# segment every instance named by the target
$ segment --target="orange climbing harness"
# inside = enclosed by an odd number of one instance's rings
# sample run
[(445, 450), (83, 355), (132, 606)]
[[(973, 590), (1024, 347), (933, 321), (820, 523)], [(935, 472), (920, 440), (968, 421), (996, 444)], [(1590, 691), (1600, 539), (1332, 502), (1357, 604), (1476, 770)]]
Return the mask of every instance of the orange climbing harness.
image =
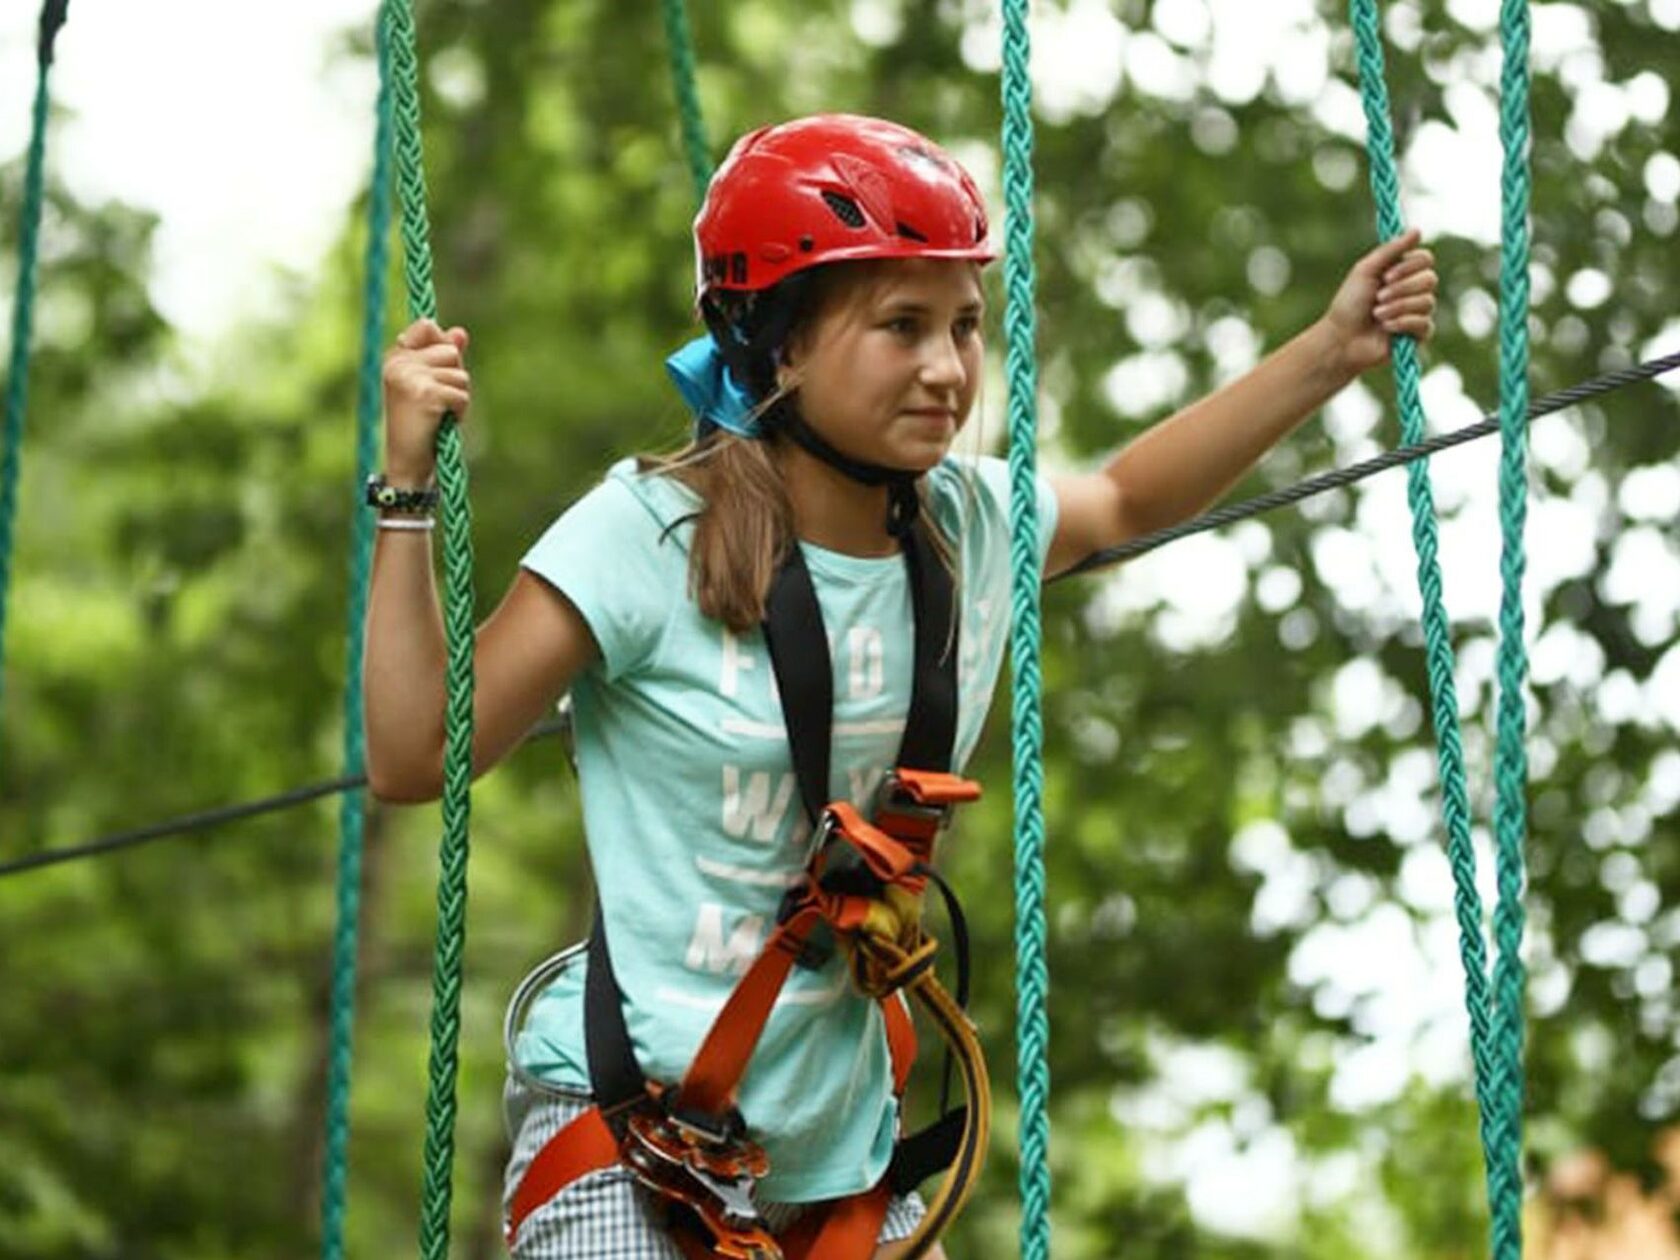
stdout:
[[(820, 802), (827, 785), (833, 679), (814, 591), (796, 546), (769, 593), (766, 631), (803, 799), (815, 825), (812, 856), (801, 879), (783, 901), (775, 930), (726, 1000), (680, 1084), (645, 1080), (634, 1060), (599, 913), (591, 936), (585, 996), (586, 1041), (596, 1104), (553, 1137), (533, 1158), (511, 1200), (509, 1245), (527, 1216), (587, 1173), (622, 1164), (667, 1207), (673, 1235), (688, 1256), (754, 1260), (865, 1260), (872, 1255), (889, 1202), (941, 1168), (950, 1169), (905, 1249), (909, 1257), (923, 1255), (959, 1212), (981, 1170), (989, 1129), (991, 1097), (981, 1048), (966, 1013), (966, 929), (954, 898), (932, 867), (935, 844), (958, 804), (979, 799), (980, 786), (948, 771), (954, 737), (956, 684), (951, 581), (919, 525), (903, 538), (916, 621), (916, 663), (900, 766), (884, 782), (868, 819), (848, 801)], [(928, 1128), (900, 1139), (886, 1175), (867, 1191), (812, 1207), (778, 1238), (760, 1216), (752, 1191), (770, 1164), (737, 1106), (738, 1087), (786, 980), (796, 965), (821, 966), (837, 948), (845, 952), (854, 985), (881, 1005), (896, 1092), (902, 1098), (918, 1048), (907, 1000), (915, 1003), (940, 1034), (961, 1077), (967, 1106), (946, 1111)], [(959, 992), (954, 999), (933, 971), (938, 945), (922, 928), (922, 902), (929, 882), (937, 883), (951, 912)]]

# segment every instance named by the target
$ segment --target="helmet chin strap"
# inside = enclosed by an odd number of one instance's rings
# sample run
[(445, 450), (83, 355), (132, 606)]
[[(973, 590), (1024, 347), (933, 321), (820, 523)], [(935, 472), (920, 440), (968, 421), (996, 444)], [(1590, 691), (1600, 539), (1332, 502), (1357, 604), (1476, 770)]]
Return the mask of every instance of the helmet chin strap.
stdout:
[[(921, 508), (916, 484), (922, 474), (852, 459), (835, 448), (805, 421), (789, 398), (775, 403), (761, 418), (767, 431), (780, 431), (814, 457), (860, 485), (888, 487), (886, 526), (889, 536), (901, 540), (913, 526)], [(758, 380), (753, 370), (755, 360), (761, 362), (767, 354), (774, 357), (787, 334), (792, 312), (791, 302), (769, 319), (750, 340), (744, 340), (736, 327), (710, 299), (701, 299), (701, 314), (734, 378), (760, 397), (775, 382)]]
[(919, 513), (920, 505), (916, 484), (921, 474), (854, 460), (839, 451), (823, 438), (808, 424), (793, 406), (778, 406), (773, 413), (775, 427), (813, 456), (859, 484), (872, 487), (885, 485), (888, 489), (888, 507), (886, 526), (890, 537), (901, 538), (909, 531)]

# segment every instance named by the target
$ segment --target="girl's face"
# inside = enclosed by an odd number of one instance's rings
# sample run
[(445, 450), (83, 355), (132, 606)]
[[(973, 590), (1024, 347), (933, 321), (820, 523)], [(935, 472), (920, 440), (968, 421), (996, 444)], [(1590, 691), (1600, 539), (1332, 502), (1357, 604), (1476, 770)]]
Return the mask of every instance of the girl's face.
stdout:
[(977, 392), (983, 355), (981, 320), (983, 303), (975, 264), (960, 260), (908, 259), (864, 267), (824, 304), (805, 333), (791, 340), (782, 372), (783, 384), (797, 388), (800, 413), (808, 424), (842, 453), (858, 460), (904, 470), (925, 471), (942, 459), (967, 418)]

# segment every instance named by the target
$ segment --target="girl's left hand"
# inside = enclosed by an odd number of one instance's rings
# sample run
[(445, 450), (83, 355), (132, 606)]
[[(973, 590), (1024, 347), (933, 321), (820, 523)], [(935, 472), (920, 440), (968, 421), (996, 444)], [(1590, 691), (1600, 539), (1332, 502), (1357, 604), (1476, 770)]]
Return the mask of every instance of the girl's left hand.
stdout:
[(1422, 234), (1414, 227), (1376, 248), (1357, 261), (1337, 292), (1323, 320), (1338, 340), (1347, 370), (1354, 376), (1389, 359), (1391, 335), (1406, 334), (1423, 343), (1433, 335), (1438, 278), (1431, 252), (1417, 247)]

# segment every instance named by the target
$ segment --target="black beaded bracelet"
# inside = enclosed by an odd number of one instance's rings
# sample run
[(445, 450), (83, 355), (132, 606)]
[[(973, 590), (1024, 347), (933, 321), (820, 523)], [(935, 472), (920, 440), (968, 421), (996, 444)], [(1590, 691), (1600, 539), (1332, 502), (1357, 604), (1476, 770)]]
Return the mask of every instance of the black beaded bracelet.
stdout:
[(367, 504), (382, 511), (414, 516), (431, 515), (440, 500), (437, 488), (405, 489), (391, 486), (383, 474), (376, 474), (367, 480), (365, 498)]

